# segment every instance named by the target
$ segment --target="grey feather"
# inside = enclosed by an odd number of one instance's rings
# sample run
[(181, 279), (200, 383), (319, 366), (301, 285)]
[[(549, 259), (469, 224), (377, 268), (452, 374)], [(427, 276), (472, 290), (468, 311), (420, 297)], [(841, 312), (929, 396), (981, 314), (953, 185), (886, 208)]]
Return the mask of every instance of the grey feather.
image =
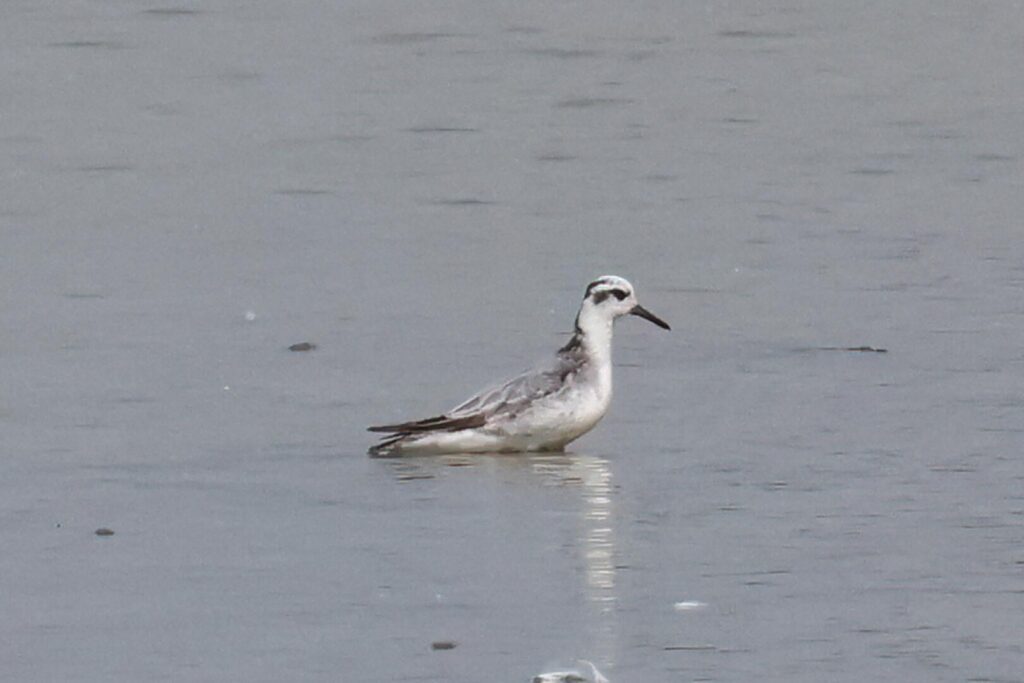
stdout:
[(569, 378), (579, 372), (587, 363), (578, 332), (556, 355), (553, 361), (488, 388), (471, 397), (440, 416), (427, 419), (394, 424), (368, 427), (368, 431), (389, 433), (381, 442), (370, 449), (373, 455), (382, 455), (404, 438), (439, 431), (453, 431), (480, 427), (490, 418), (496, 415), (512, 417), (539, 399), (556, 394), (566, 388)]

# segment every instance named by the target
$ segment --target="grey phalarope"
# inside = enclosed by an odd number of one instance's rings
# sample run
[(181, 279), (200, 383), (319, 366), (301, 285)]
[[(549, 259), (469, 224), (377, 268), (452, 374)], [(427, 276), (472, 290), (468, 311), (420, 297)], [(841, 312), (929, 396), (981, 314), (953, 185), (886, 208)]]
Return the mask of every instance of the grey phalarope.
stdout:
[(544, 451), (558, 451), (593, 428), (607, 412), (612, 394), (612, 332), (615, 319), (626, 314), (639, 316), (667, 330), (671, 329), (668, 324), (638, 304), (631, 284), (623, 278), (609, 275), (600, 277), (588, 285), (576, 319), (574, 335), (557, 353), (553, 361), (481, 392), (442, 415), (422, 420), (368, 427), (369, 431), (386, 433), (380, 442), (369, 449), (369, 454), (375, 456), (415, 454)]

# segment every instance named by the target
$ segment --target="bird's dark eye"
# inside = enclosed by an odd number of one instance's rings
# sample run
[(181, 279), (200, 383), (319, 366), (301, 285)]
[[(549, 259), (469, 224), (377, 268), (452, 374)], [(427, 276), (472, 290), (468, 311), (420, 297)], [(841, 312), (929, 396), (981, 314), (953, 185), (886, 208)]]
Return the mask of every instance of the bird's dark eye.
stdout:
[(626, 299), (629, 295), (625, 290), (617, 288), (607, 289), (588, 294), (592, 299), (595, 304), (599, 305), (609, 298), (613, 296), (620, 301)]

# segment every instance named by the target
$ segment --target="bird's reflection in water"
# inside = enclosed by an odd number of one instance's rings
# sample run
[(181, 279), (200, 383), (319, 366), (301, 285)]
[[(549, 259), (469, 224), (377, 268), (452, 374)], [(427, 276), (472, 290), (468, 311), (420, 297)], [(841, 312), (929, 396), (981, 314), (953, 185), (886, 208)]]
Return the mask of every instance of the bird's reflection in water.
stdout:
[(617, 639), (616, 610), (617, 606), (615, 521), (613, 498), (614, 483), (609, 461), (598, 457), (579, 454), (488, 454), (405, 457), (389, 461), (397, 481), (406, 481), (436, 478), (452, 468), (465, 468), (470, 470), (503, 471), (515, 470), (521, 475), (523, 470), (528, 470), (532, 476), (525, 477), (546, 486), (579, 490), (579, 524), (578, 543), (585, 569), (585, 589), (589, 642), (584, 644), (588, 651), (577, 654), (592, 660), (601, 668), (614, 669)]
[(612, 476), (607, 460), (586, 456), (536, 456), (531, 458), (531, 464), (535, 472), (559, 485), (568, 486), (578, 485), (582, 488), (581, 505), (582, 538), (587, 572), (587, 595), (603, 612), (613, 610), (615, 601), (614, 530), (612, 526)]
[(616, 619), (617, 596), (616, 587), (616, 553), (613, 498), (613, 478), (609, 463), (606, 459), (582, 455), (538, 455), (529, 457), (533, 470), (545, 479), (564, 486), (579, 486), (581, 490), (580, 523), (581, 548), (585, 565), (586, 591), (589, 612), (587, 620), (591, 637), (591, 652), (585, 653), (604, 667), (614, 668), (617, 636)]

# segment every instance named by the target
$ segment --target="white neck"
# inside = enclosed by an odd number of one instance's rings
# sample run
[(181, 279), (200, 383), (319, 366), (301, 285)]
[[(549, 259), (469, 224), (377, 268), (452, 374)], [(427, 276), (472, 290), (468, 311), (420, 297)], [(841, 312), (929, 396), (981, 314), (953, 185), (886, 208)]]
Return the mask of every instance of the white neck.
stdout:
[(580, 310), (577, 320), (577, 327), (582, 334), (581, 340), (588, 356), (598, 364), (610, 366), (612, 353), (613, 319), (607, 316), (598, 313), (591, 307), (585, 306)]
[(596, 361), (603, 364), (611, 362), (612, 354), (612, 344), (613, 330), (611, 321), (602, 321), (602, 323), (585, 327), (581, 326), (583, 332), (582, 341), (588, 355)]
[(586, 356), (593, 383), (589, 386), (596, 392), (597, 403), (601, 406), (601, 414), (607, 409), (612, 393), (612, 352), (613, 318), (598, 314), (590, 307), (584, 305), (577, 318), (577, 338)]

